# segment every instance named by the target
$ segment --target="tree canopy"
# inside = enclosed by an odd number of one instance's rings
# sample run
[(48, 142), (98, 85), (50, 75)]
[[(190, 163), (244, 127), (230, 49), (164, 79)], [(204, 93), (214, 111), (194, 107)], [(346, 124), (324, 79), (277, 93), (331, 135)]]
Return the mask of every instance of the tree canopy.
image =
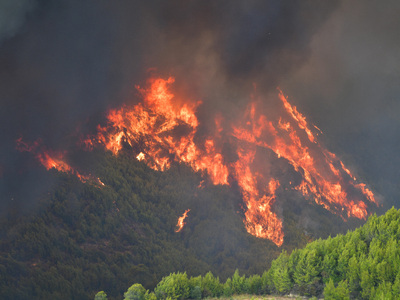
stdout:
[(145, 292), (148, 298), (155, 297), (159, 300), (168, 299), (198, 299), (208, 297), (229, 297), (233, 295), (246, 294), (258, 295), (271, 294), (294, 294), (312, 297), (323, 297), (328, 300), (363, 299), (397, 299), (400, 294), (400, 250), (398, 246), (400, 235), (400, 211), (392, 208), (384, 215), (379, 217), (372, 215), (364, 226), (344, 235), (339, 235), (333, 238), (320, 239), (306, 245), (303, 249), (295, 250), (289, 255), (285, 250), (280, 255), (262, 275), (241, 276), (238, 269), (224, 283), (210, 272), (203, 276), (189, 277), (184, 273), (173, 273), (163, 278), (157, 286), (153, 293)]

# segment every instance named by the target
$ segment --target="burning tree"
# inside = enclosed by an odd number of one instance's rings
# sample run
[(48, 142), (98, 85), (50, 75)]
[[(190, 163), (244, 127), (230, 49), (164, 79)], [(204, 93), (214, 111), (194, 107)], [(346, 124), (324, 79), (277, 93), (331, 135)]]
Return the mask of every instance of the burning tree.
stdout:
[[(282, 115), (276, 120), (263, 114), (259, 108), (256, 100), (250, 103), (242, 118), (226, 127), (222, 127), (221, 116), (215, 117), (215, 134), (202, 139), (196, 139), (200, 123), (195, 112), (201, 103), (188, 100), (178, 101), (169, 89), (175, 81), (174, 77), (164, 78), (150, 78), (146, 87), (136, 87), (143, 98), (143, 102), (130, 107), (126, 105), (109, 111), (107, 116), (108, 122), (105, 126), (98, 126), (97, 134), (87, 138), (83, 143), (90, 149), (98, 145), (103, 146), (117, 155), (126, 145), (134, 151), (138, 160), (142, 161), (155, 170), (163, 171), (170, 168), (172, 162), (185, 163), (195, 170), (207, 174), (214, 185), (230, 185), (232, 181), (237, 182), (243, 197), (245, 216), (245, 227), (250, 234), (273, 241), (278, 246), (282, 245), (284, 236), (282, 219), (278, 215), (275, 207), (278, 200), (277, 193), (281, 186), (280, 180), (271, 176), (268, 170), (258, 167), (260, 158), (256, 158), (262, 148), (273, 152), (276, 158), (284, 159), (302, 179), (298, 182), (291, 182), (284, 188), (298, 191), (306, 198), (341, 216), (345, 220), (350, 217), (365, 219), (368, 214), (368, 204), (378, 204), (373, 193), (364, 184), (358, 181), (340, 159), (323, 147), (317, 140), (317, 135), (321, 132), (316, 126), (311, 127), (304, 116), (293, 106), (288, 101), (280, 90), (279, 96), (283, 109)], [(225, 157), (221, 141), (232, 140), (230, 147), (236, 151), (236, 161), (231, 162)], [(182, 227), (183, 221), (186, 216), (186, 212), (178, 221), (178, 232)]]

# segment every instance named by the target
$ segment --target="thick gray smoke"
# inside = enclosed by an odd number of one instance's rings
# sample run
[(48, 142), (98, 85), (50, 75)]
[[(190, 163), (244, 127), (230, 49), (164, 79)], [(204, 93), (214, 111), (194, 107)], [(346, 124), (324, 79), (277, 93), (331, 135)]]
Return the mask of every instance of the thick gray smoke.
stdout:
[[(204, 103), (200, 111), (202, 123), (206, 124), (213, 113), (223, 112), (226, 118), (233, 117), (247, 104), (254, 82), (262, 93), (276, 95), (276, 87), (280, 86), (309, 118), (326, 133), (326, 142), (332, 150), (349, 156), (348, 164), (354, 163), (362, 176), (373, 179), (376, 166), (388, 185), (396, 164), (400, 163), (395, 157), (396, 131), (389, 126), (398, 124), (397, 113), (399, 45), (396, 31), (399, 25), (395, 14), (397, 2), (387, 3), (382, 7), (376, 2), (353, 1), (349, 4), (336, 1), (199, 1), (174, 0), (170, 1), (117, 1), (45, 0), (36, 1), (1, 1), (10, 11), (0, 29), (0, 75), (1, 127), (8, 129), (1, 132), (0, 165), (2, 203), (31, 198), (33, 185), (39, 194), (42, 189), (32, 179), (30, 168), (34, 163), (25, 155), (15, 151), (15, 140), (21, 136), (29, 142), (39, 138), (52, 149), (65, 149), (74, 145), (74, 136), (93, 131), (107, 109), (138, 98), (134, 85), (143, 83), (151, 69), (164, 76), (171, 75), (176, 76), (176, 87), (179, 94)], [(395, 160), (388, 174), (384, 167), (391, 156)], [(386, 150), (384, 160), (376, 155), (382, 150)]]
[(35, 0), (0, 0), (0, 43), (4, 40), (13, 36), (18, 32), (24, 23), (27, 14), (32, 11), (35, 6)]
[(314, 36), (310, 44), (311, 51), (309, 59), (282, 81), (281, 86), (307, 115), (311, 116), (314, 123), (321, 127), (325, 134), (325, 140), (330, 149), (341, 155), (349, 166), (358, 172), (378, 192), (385, 196), (385, 205), (399, 207), (398, 199), (400, 192), (398, 183), (400, 179), (400, 141), (399, 137), (400, 119), (400, 38), (398, 31), (400, 20), (397, 15), (400, 5), (399, 1), (385, 1), (384, 5), (378, 1), (343, 1), (339, 7), (334, 11)]

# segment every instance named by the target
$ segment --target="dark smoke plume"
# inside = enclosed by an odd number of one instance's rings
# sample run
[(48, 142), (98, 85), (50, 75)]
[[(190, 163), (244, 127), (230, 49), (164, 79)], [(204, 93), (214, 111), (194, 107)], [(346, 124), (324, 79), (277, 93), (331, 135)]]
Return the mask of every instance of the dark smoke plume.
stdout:
[(399, 207), (400, 155), (400, 141), (399, 137), (400, 119), (400, 71), (400, 38), (398, 31), (400, 20), (397, 16), (400, 6), (399, 1), (385, 1), (384, 5), (378, 1), (343, 1), (314, 35), (310, 44), (310, 56), (302, 65), (283, 80), (280, 85), (307, 115), (312, 117), (312, 121), (323, 129), (329, 148), (342, 156), (352, 169), (358, 171), (360, 176), (367, 179), (374, 189), (385, 196), (385, 205)]
[[(185, 1), (181, 0), (165, 1), (88, 1), (72, 0), (66, 1), (44, 0), (35, 2), (3, 0), (1, 4), (9, 9), (10, 13), (0, 28), (0, 77), (1, 125), (0, 166), (2, 207), (7, 207), (16, 201), (18, 208), (48, 187), (40, 183), (49, 179), (39, 171), (32, 171), (32, 166), (40, 168), (28, 154), (15, 151), (15, 140), (22, 137), (27, 141), (41, 140), (51, 149), (68, 149), (75, 146), (76, 136), (93, 132), (96, 125), (104, 121), (104, 112), (125, 102), (135, 102), (138, 98), (134, 85), (143, 83), (151, 69), (158, 74), (175, 76), (178, 95), (204, 101), (199, 113), (203, 125), (216, 114), (223, 112), (228, 120), (244, 109), (255, 82), (260, 93), (276, 95), (276, 87), (280, 85), (327, 135), (327, 143), (336, 144), (339, 151), (353, 156), (362, 152), (359, 145), (368, 146), (363, 138), (370, 138), (373, 150), (367, 151), (368, 155), (375, 155), (376, 143), (381, 135), (387, 157), (393, 155), (390, 140), (396, 148), (395, 132), (388, 130), (388, 126), (399, 123), (395, 113), (399, 108), (394, 100), (399, 91), (393, 88), (399, 76), (387, 60), (384, 73), (372, 60), (385, 61), (378, 47), (365, 51), (363, 42), (373, 46), (375, 42), (383, 42), (383, 51), (389, 53), (394, 61), (394, 65), (398, 64), (398, 37), (389, 35), (395, 30), (394, 15), (389, 14), (392, 3), (386, 9), (374, 4), (355, 1), (359, 10), (344, 2), (334, 1)], [(365, 122), (369, 112), (373, 115), (377, 99), (368, 94), (366, 105), (361, 114), (354, 107), (362, 101), (365, 85), (371, 87), (376, 74), (386, 74), (388, 91), (380, 99), (392, 106), (392, 118), (384, 118), (385, 110), (380, 111), (382, 119), (372, 118), (375, 125)], [(370, 173), (367, 154), (360, 154), (361, 158), (353, 160), (360, 169)], [(385, 87), (381, 77), (375, 91), (377, 98)], [(388, 20), (383, 23), (369, 21), (371, 17)], [(363, 119), (355, 125), (351, 122), (353, 117)], [(372, 157), (372, 165), (378, 166), (379, 160)], [(341, 23), (343, 27), (339, 33), (335, 31)], [(343, 135), (349, 128), (351, 133)], [(394, 39), (391, 45), (388, 38)]]
[(25, 21), (26, 16), (33, 10), (37, 2), (33, 0), (0, 0), (0, 44), (4, 40), (14, 36), (20, 29), (23, 25)]

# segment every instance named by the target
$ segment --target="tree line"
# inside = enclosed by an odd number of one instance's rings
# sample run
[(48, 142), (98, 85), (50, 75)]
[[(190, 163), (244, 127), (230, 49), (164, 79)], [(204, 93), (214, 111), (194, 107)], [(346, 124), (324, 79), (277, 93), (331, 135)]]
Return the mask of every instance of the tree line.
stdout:
[[(261, 295), (273, 294), (283, 295), (291, 293), (311, 297), (323, 297), (327, 299), (398, 299), (400, 292), (400, 249), (399, 245), (400, 231), (400, 211), (392, 208), (384, 215), (379, 217), (372, 215), (365, 225), (344, 235), (340, 234), (334, 238), (320, 239), (308, 244), (302, 249), (294, 250), (290, 255), (284, 250), (277, 259), (273, 260), (270, 268), (261, 275), (240, 276), (238, 270), (224, 282), (210, 272), (204, 276), (188, 277), (186, 273), (173, 273), (163, 278), (151, 293), (138, 283), (133, 284), (124, 294), (124, 299), (147, 300), (154, 300), (171, 299), (175, 300), (188, 299), (198, 299), (210, 297), (230, 297), (234, 295), (244, 294)], [(95, 295), (95, 299), (107, 299), (106, 293), (102, 291)]]

